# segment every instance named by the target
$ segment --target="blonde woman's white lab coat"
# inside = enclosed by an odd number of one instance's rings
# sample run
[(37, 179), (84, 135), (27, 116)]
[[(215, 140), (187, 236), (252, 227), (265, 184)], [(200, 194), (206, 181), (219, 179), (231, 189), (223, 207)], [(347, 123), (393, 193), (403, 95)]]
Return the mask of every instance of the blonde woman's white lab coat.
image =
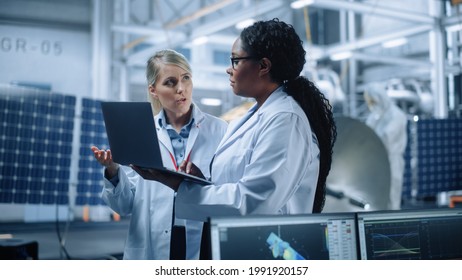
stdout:
[[(124, 250), (124, 259), (169, 259), (174, 197), (174, 191), (158, 182), (149, 180), (145, 180), (129, 167), (121, 167), (118, 172), (119, 182), (115, 188), (109, 180), (104, 179), (104, 187), (102, 193), (103, 200), (116, 212), (122, 216), (131, 216), (129, 230)], [(227, 124), (222, 120), (201, 112), (198, 107), (194, 105), (194, 113), (195, 123), (191, 129), (187, 143), (186, 156), (190, 153), (190, 160), (200, 167), (205, 176), (209, 175), (209, 165), (216, 149), (226, 130)], [(180, 223), (186, 225), (186, 242), (187, 246), (186, 259), (198, 259), (202, 229), (202, 222), (187, 220), (181, 221), (174, 224)], [(161, 151), (165, 167), (175, 168), (170, 156), (174, 154), (170, 139), (166, 129), (157, 126), (157, 132), (161, 145)], [(159, 116), (158, 114), (155, 119), (157, 125)]]
[(226, 133), (215, 154), (212, 166), (212, 180), (215, 185), (203, 186), (187, 182), (181, 183), (176, 198), (176, 212), (178, 217), (199, 220), (205, 220), (211, 216), (221, 216), (259, 214), (300, 214), (312, 212), (314, 197), (319, 171), (319, 150), (316, 138), (312, 132), (307, 117), (296, 101), (280, 88), (271, 94), (264, 104), (256, 111), (255, 105), (241, 120), (230, 124)]

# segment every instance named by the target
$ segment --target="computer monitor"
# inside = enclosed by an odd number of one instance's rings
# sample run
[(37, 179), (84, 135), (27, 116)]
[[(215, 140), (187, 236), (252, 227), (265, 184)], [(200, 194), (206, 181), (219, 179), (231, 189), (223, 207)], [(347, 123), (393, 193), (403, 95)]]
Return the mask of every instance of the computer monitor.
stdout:
[(404, 259), (424, 259), (428, 260), (439, 259), (462, 259), (462, 209), (453, 208), (455, 209), (446, 208), (444, 209), (426, 209), (412, 210), (365, 212), (357, 212), (357, 218), (359, 239), (360, 259), (367, 259), (380, 260), (391, 259), (397, 260)]
[(275, 216), (255, 216), (210, 218), (210, 234), (212, 259), (234, 260), (260, 260), (283, 259), (291, 260), (300, 259), (322, 260), (335, 259), (358, 259), (355, 217), (355, 213), (327, 214), (327, 213), (316, 214)]

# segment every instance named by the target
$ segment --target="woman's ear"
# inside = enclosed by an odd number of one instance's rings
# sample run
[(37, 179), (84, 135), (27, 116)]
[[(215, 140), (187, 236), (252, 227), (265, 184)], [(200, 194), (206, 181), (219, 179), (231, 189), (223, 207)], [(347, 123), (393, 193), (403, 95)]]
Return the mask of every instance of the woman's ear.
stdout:
[(269, 74), (269, 73), (271, 69), (272, 65), (271, 61), (267, 58), (262, 58), (259, 63), (260, 63), (260, 73), (264, 75)]
[(154, 86), (152, 85), (150, 85), (148, 89), (149, 91), (149, 93), (153, 98), (158, 99), (158, 97)]

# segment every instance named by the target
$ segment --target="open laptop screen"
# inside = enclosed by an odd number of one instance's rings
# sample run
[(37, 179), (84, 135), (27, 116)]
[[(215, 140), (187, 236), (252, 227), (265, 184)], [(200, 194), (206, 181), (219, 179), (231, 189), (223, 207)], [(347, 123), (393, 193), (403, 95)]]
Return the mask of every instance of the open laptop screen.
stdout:
[(341, 214), (316, 214), (281, 216), (255, 216), (216, 218), (210, 218), (210, 226), (212, 259), (240, 260), (301, 259), (323, 260), (334, 259), (357, 259), (356, 232), (355, 217), (354, 213), (345, 213)]
[(357, 212), (360, 254), (361, 259), (373, 259), (377, 260), (392, 259), (398, 260), (403, 259), (462, 259), (462, 210), (456, 208), (452, 209), (426, 209), (393, 211), (371, 212)]
[(101, 102), (101, 107), (104, 119), (108, 140), (114, 161), (120, 164), (125, 165), (132, 164), (142, 168), (150, 168), (182, 178), (182, 179), (206, 185), (213, 183), (205, 179), (171, 169), (164, 166), (159, 141), (157, 135), (155, 122), (150, 102)]

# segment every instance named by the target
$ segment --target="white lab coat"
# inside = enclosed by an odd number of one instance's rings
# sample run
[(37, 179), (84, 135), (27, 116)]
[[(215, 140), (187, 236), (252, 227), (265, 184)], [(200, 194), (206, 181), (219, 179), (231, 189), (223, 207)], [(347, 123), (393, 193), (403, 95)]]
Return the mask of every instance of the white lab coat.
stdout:
[(281, 87), (272, 93), (263, 105), (254, 113), (256, 106), (252, 107), (242, 119), (231, 124), (228, 129), (215, 154), (212, 166), (212, 179), (214, 185), (202, 186), (188, 182), (181, 183), (177, 195), (176, 212), (178, 217), (199, 220), (205, 220), (211, 216), (221, 216), (259, 214), (299, 214), (312, 212), (314, 196), (318, 178), (319, 168), (319, 150), (316, 138), (312, 132), (306, 115), (294, 99), (286, 94)]
[(390, 164), (391, 177), (390, 192), (388, 202), (388, 209), (393, 210), (399, 210), (401, 207), (401, 203), (403, 183), (403, 178), (405, 166), (404, 157), (404, 153), (407, 143), (407, 116), (388, 96), (385, 90), (377, 86), (372, 86), (367, 92), (368, 97), (376, 104), (370, 108), (371, 112), (366, 120), (366, 124), (374, 130), (381, 139), (387, 151)]
[[(171, 233), (174, 198), (174, 191), (158, 182), (149, 180), (145, 180), (129, 167), (120, 167), (119, 172), (119, 183), (115, 188), (109, 180), (104, 179), (104, 187), (102, 193), (102, 198), (114, 211), (123, 216), (131, 215), (129, 231), (124, 250), (124, 259), (169, 259)], [(195, 105), (193, 115), (195, 122), (191, 129), (187, 143), (186, 156), (191, 152), (190, 160), (200, 167), (204, 175), (208, 176), (210, 162), (216, 149), (226, 130), (227, 125), (225, 121), (202, 112)], [(186, 259), (198, 259), (203, 224), (197, 221), (186, 220), (179, 223), (186, 225), (186, 242), (187, 246)], [(158, 136), (161, 143), (161, 149), (164, 165), (170, 168), (175, 168), (169, 153), (174, 154), (170, 139), (166, 129), (157, 127)], [(159, 115), (154, 118), (157, 125)]]

